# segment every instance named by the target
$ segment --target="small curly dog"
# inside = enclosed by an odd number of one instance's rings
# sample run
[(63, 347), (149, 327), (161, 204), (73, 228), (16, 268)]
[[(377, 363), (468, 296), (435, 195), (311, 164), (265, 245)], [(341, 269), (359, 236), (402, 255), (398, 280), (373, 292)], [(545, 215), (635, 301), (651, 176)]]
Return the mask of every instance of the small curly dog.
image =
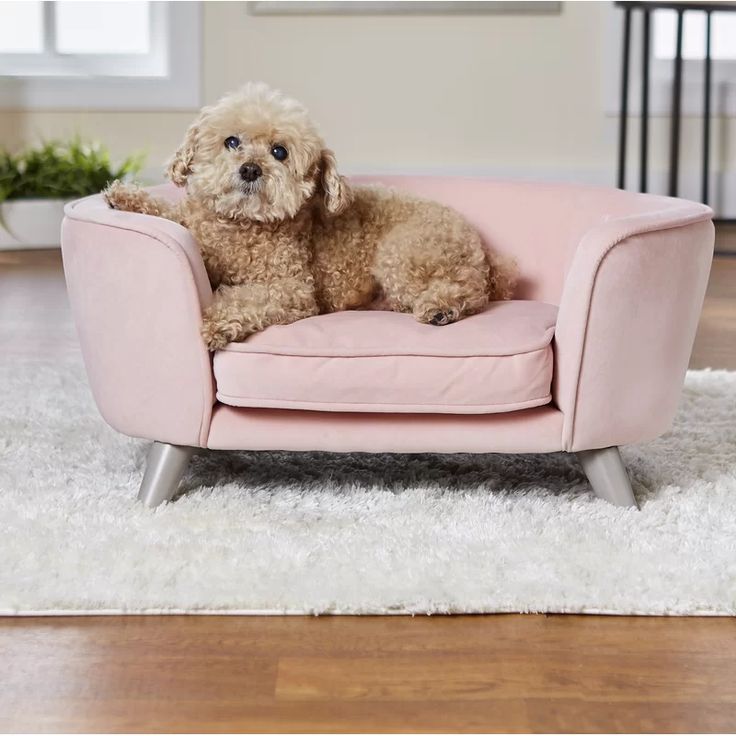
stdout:
[(513, 266), (483, 247), (477, 231), (450, 207), (384, 188), (351, 186), (337, 171), (335, 156), (325, 145), (304, 106), (263, 84), (250, 84), (201, 111), (169, 165), (166, 173), (177, 186), (186, 186), (186, 197), (176, 203), (158, 199), (134, 185), (113, 182), (103, 193), (112, 208), (164, 217), (186, 226), (198, 241), (214, 293), (213, 303), (203, 313), (202, 336), (211, 351), (275, 324), (287, 324), (316, 314), (374, 306), (412, 313), (418, 321), (443, 326), (484, 309), (489, 300), (510, 299), (516, 278)]

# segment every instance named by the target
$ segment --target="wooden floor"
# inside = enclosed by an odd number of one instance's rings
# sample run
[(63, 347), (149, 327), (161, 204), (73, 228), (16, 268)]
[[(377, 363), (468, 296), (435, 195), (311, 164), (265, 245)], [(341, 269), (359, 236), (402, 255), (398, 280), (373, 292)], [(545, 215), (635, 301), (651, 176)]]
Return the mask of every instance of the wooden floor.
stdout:
[[(125, 617), (0, 619), (0, 731), (15, 731), (327, 731), (723, 732), (736, 730), (736, 621), (732, 619), (502, 615), (441, 617)], [(16, 354), (77, 350), (69, 320), (58, 253), (37, 252), (21, 254), (0, 253), (0, 347)], [(736, 369), (736, 257), (716, 259), (691, 366)]]

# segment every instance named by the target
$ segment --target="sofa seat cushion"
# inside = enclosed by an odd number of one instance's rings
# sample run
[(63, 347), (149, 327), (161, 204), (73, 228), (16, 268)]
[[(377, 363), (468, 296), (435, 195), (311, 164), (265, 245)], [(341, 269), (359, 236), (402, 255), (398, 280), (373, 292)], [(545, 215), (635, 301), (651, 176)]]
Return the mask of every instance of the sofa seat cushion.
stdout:
[(347, 412), (457, 413), (469, 414), (509, 412), (549, 403), (553, 368), (552, 340), (557, 314), (556, 306), (534, 301), (494, 302), (483, 312), (447, 326), (439, 327), (417, 323), (411, 315), (385, 311), (350, 311), (316, 316), (283, 326), (274, 326), (215, 353), (213, 364), (219, 402), (242, 407), (260, 407)]

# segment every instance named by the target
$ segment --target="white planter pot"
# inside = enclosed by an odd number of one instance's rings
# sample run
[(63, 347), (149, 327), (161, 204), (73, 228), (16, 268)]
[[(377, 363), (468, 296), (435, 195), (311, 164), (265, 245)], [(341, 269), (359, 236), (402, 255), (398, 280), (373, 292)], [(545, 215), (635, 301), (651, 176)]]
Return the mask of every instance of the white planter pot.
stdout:
[(19, 199), (7, 201), (0, 206), (0, 250), (7, 250), (37, 248), (51, 248), (60, 246), (60, 232), (64, 206), (68, 200), (56, 199)]

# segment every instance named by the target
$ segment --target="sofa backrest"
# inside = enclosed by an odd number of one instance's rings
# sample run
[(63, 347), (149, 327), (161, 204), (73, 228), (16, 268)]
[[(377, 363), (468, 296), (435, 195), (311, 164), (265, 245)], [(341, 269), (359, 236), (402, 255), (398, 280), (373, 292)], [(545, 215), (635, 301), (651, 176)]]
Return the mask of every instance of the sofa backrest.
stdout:
[(515, 298), (539, 300), (559, 305), (565, 278), (576, 250), (582, 238), (588, 231), (609, 220), (635, 216), (644, 212), (681, 206), (681, 200), (665, 197), (638, 194), (609, 188), (557, 183), (545, 183), (442, 176), (406, 176), (380, 175), (351, 177), (356, 184), (377, 183), (403, 190), (449, 205), (463, 214), (478, 230), (486, 245), (517, 259), (521, 278)]
[[(520, 280), (515, 298), (532, 299), (559, 305), (566, 274), (579, 244), (587, 232), (611, 220), (632, 217), (643, 213), (680, 207), (683, 201), (673, 198), (627, 192), (611, 188), (559, 183), (547, 183), (444, 176), (365, 175), (348, 177), (352, 183), (358, 185), (380, 184), (409, 192), (450, 206), (462, 213), (478, 230), (487, 246), (514, 258), (519, 266)], [(184, 196), (183, 190), (168, 184), (155, 188), (158, 194), (174, 199)]]

